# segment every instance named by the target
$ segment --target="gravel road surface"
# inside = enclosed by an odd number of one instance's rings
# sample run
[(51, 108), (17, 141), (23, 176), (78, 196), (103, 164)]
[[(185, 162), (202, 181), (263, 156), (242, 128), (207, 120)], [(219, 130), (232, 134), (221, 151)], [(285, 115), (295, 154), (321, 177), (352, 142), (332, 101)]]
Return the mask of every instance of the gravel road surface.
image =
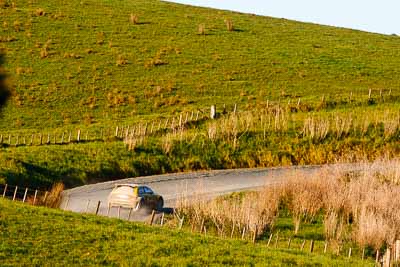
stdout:
[[(256, 190), (265, 186), (282, 182), (289, 177), (296, 175), (312, 175), (314, 172), (319, 171), (323, 168), (336, 168), (353, 170), (358, 168), (360, 165), (355, 166), (348, 164), (338, 164), (326, 166), (309, 166), (270, 168), (244, 169), (228, 170), (207, 171), (173, 174), (131, 178), (83, 186), (71, 189), (65, 191), (60, 208), (77, 212), (95, 213), (99, 200), (100, 204), (99, 214), (128, 219), (129, 215), (129, 210), (114, 208), (108, 212), (107, 203), (107, 196), (111, 191), (115, 184), (126, 183), (132, 183), (145, 184), (152, 188), (155, 192), (163, 196), (166, 208), (173, 208), (177, 200), (183, 194), (190, 197), (195, 194), (204, 194), (211, 198), (217, 196), (233, 192), (252, 190)], [(131, 220), (143, 220), (148, 217), (149, 211), (142, 211), (140, 212), (133, 212), (130, 217)]]

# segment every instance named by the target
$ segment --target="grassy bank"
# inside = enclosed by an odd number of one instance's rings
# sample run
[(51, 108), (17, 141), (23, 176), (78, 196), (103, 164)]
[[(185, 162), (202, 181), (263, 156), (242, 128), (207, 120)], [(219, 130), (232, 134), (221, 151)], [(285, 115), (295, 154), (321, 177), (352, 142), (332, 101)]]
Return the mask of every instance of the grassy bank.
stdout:
[(399, 112), (388, 106), (374, 116), (375, 108), (358, 112), (327, 112), (311, 115), (299, 113), (283, 112), (277, 115), (270, 111), (263, 113), (244, 113), (236, 116), (224, 115), (214, 121), (203, 120), (193, 123), (189, 123), (177, 129), (163, 129), (148, 136), (130, 134), (126, 140), (111, 138), (98, 139), (86, 142), (66, 144), (8, 146), (0, 147), (0, 182), (34, 188), (50, 188), (53, 183), (61, 181), (68, 188), (91, 183), (128, 177), (209, 169), (244, 168), (319, 164), (334, 163), (338, 161), (353, 162), (365, 160), (371, 161), (383, 157), (396, 157), (400, 151), (400, 146), (397, 141), (400, 133)]
[(180, 265), (202, 266), (207, 265), (235, 265), (246, 266), (265, 265), (272, 266), (291, 265), (309, 266), (313, 265), (328, 266), (363, 266), (372, 264), (368, 261), (351, 260), (329, 255), (322, 255), (283, 249), (269, 249), (264, 245), (258, 244), (254, 245), (244, 241), (230, 240), (203, 236), (182, 231), (164, 229), (116, 220), (86, 215), (82, 215), (45, 208), (33, 207), (0, 199), (0, 237), (2, 241), (0, 245), (0, 259), (3, 266), (22, 265), (67, 265), (71, 266), (80, 265), (90, 266), (95, 265), (155, 265), (159, 266)]

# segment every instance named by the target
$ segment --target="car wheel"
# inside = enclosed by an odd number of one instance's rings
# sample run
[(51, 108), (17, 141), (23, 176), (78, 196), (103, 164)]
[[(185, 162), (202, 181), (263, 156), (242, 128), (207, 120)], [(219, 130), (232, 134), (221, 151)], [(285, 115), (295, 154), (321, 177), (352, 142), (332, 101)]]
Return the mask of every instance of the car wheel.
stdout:
[(142, 208), (143, 206), (144, 208), (145, 202), (144, 204), (144, 199), (140, 199), (140, 200), (137, 204), (135, 210), (136, 211)]

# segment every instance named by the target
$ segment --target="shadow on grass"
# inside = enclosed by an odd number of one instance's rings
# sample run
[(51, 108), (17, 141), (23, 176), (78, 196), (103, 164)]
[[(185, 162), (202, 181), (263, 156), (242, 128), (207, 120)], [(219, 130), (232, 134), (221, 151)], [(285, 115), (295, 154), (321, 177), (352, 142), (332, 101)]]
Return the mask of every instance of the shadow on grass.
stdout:
[(42, 189), (46, 188), (49, 189), (53, 184), (57, 182), (61, 182), (67, 187), (79, 186), (84, 184), (82, 180), (76, 175), (72, 175), (77, 172), (72, 169), (67, 176), (64, 172), (57, 172), (40, 166), (25, 162), (21, 161), (17, 161), (16, 164), (18, 171), (6, 170), (0, 173), (1, 176), (5, 177), (6, 183), (12, 185), (16, 185), (24, 187), (28, 187), (34, 189)]

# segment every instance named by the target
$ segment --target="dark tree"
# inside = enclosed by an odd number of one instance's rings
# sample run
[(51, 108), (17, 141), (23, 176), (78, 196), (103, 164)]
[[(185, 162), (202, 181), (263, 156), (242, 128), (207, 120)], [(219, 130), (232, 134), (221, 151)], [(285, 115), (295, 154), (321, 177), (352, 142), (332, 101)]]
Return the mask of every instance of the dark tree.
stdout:
[(0, 50), (0, 112), (10, 95), (10, 92), (6, 85), (6, 74), (3, 66), (5, 61), (5, 57), (3, 53), (2, 55)]

